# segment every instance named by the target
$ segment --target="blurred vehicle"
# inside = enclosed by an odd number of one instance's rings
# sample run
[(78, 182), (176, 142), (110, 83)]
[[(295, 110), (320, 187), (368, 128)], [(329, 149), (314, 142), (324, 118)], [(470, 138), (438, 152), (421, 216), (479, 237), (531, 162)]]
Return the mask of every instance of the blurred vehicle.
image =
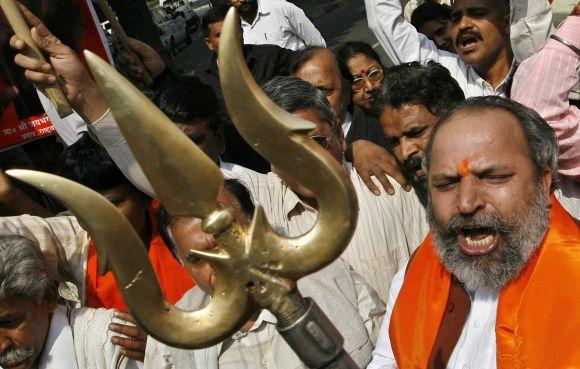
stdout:
[(188, 1), (192, 9), (196, 12), (200, 19), (203, 19), (207, 12), (212, 8), (212, 4), (211, 0), (185, 0)]
[(189, 2), (185, 0), (172, 0), (170, 1), (162, 1), (162, 8), (166, 10), (170, 14), (175, 17), (182, 17), (186, 21), (188, 41), (191, 42), (195, 33), (199, 30), (201, 26), (201, 22), (200, 18), (194, 9), (191, 7)]
[(160, 33), (160, 39), (163, 45), (169, 53), (172, 58), (176, 56), (179, 53), (180, 47), (185, 47), (191, 43), (191, 36), (189, 33), (185, 19), (180, 16), (175, 17), (161, 7), (155, 7), (150, 9), (152, 15), (152, 19), (159, 29)]

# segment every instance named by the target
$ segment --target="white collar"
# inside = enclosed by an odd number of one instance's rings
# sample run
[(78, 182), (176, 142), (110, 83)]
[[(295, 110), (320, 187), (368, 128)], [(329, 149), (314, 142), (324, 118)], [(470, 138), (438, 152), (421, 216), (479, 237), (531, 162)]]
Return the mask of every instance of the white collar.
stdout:
[(501, 94), (508, 95), (510, 91), (504, 91), (507, 87), (515, 72), (517, 68), (517, 63), (515, 57), (514, 57), (510, 66), (508, 73), (502, 81), (497, 87), (496, 89), (493, 89), (492, 86), (479, 75), (471, 65), (470, 67), (470, 71), (473, 75), (475, 79), (483, 90), (488, 89), (492, 91), (496, 94)]
[(49, 330), (45, 342), (43, 350), (40, 357), (38, 369), (78, 369), (72, 330), (69, 324), (67, 317), (63, 311), (66, 311), (64, 307), (58, 306), (52, 315)]
[(258, 9), (256, 15), (256, 16), (252, 22), (252, 23), (247, 22), (243, 17), (240, 17), (240, 18), (242, 25), (248, 25), (252, 27), (255, 25), (261, 15), (266, 15), (270, 13), (270, 11), (264, 3), (263, 1), (258, 1)]

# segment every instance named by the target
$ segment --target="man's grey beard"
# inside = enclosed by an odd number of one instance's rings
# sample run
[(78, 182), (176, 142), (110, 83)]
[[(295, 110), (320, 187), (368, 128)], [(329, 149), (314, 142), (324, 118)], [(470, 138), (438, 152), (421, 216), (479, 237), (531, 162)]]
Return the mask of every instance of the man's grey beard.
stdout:
[(8, 363), (20, 363), (28, 359), (33, 355), (34, 351), (23, 346), (12, 346), (1, 354), (0, 355), (0, 367), (4, 366)]
[[(435, 250), (446, 269), (461, 281), (468, 290), (486, 289), (500, 291), (511, 281), (518, 277), (534, 252), (541, 244), (549, 226), (550, 213), (547, 199), (543, 191), (541, 184), (537, 184), (535, 193), (529, 200), (523, 214), (513, 214), (509, 219), (505, 220), (493, 215), (465, 216), (458, 215), (452, 218), (446, 226), (441, 225), (435, 220), (431, 204), (427, 207), (427, 214), (433, 233)], [(499, 236), (501, 242), (494, 251), (485, 255), (469, 255), (461, 251), (458, 242), (458, 236), (460, 229), (466, 226), (484, 227), (496, 232)]]

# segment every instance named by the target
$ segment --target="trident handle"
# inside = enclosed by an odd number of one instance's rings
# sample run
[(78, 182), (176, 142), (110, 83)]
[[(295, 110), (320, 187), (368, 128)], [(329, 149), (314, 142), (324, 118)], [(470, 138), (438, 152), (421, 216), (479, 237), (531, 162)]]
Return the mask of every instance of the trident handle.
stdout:
[(311, 368), (319, 369), (323, 368), (332, 369), (359, 369), (356, 364), (343, 348), (343, 338), (336, 328), (319, 307), (313, 299), (300, 297), (300, 293), (296, 290), (289, 298), (294, 300), (293, 313), (287, 314), (280, 312), (276, 315), (281, 318), (278, 322), (278, 331), (286, 341), (295, 351), (305, 365)]
[[(29, 28), (21, 14), (16, 4), (13, 0), (0, 0), (0, 7), (4, 12), (15, 34), (26, 43), (28, 47), (24, 53), (28, 56), (33, 57), (43, 62), (47, 62), (45, 58), (34, 42), (31, 37)], [(63, 118), (73, 113), (67, 99), (57, 83), (52, 84), (44, 84), (37, 87), (46, 94), (57, 110), (59, 117)]]

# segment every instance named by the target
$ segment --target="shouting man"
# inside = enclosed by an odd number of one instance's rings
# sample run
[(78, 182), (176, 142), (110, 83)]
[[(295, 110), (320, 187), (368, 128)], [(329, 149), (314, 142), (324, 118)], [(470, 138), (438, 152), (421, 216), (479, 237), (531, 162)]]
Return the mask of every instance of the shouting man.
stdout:
[(432, 232), (403, 269), (397, 273), (391, 286), (387, 314), (370, 368), (456, 368), (461, 366), (495, 368), (542, 368), (546, 363), (555, 368), (574, 367), (580, 362), (578, 322), (570, 320), (580, 309), (576, 290), (580, 282), (579, 253), (580, 232), (577, 224), (550, 193), (557, 164), (557, 142), (552, 130), (538, 114), (515, 102), (495, 97), (468, 99), (445, 116), (433, 132), (425, 154), (429, 198), (428, 215)]

